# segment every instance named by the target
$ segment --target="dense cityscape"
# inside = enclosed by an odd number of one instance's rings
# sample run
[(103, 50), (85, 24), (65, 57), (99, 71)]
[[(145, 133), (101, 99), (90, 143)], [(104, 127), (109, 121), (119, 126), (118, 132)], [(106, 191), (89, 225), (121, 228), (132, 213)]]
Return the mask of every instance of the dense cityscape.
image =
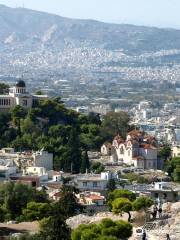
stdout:
[(121, 24), (108, 24), (90, 20), (74, 20), (23, 8), (10, 8), (0, 4), (0, 22), (2, 29), (0, 36), (0, 239), (17, 240), (144, 240), (180, 240), (179, 224), (180, 212), (180, 50), (179, 41), (180, 31), (173, 29), (162, 29)]

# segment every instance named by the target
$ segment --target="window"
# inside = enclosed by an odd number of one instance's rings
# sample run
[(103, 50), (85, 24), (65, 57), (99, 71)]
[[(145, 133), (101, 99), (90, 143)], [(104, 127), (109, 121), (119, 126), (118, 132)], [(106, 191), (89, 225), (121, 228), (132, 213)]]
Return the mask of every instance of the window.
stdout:
[(23, 106), (27, 106), (27, 100), (23, 100)]
[(159, 197), (158, 193), (156, 193), (154, 194), (155, 198), (158, 198)]
[(97, 187), (97, 182), (93, 182), (93, 187)]
[(83, 182), (83, 187), (87, 187), (87, 182)]
[(10, 99), (0, 99), (0, 105), (8, 105), (8, 100)]
[(120, 149), (120, 154), (124, 154), (124, 149), (122, 145)]
[(36, 187), (37, 183), (36, 185), (36, 181), (32, 181), (32, 187)]
[(167, 198), (167, 194), (165, 193), (163, 193), (163, 199), (166, 199)]

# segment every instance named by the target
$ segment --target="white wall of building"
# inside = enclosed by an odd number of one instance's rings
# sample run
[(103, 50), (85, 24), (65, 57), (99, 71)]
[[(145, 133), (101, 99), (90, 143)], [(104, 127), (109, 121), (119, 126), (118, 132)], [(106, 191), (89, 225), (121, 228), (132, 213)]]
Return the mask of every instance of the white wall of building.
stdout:
[(45, 151), (40, 151), (33, 153), (34, 165), (35, 166), (39, 167), (43, 167), (47, 169), (48, 170), (52, 170), (53, 168), (53, 154), (51, 153), (49, 153)]

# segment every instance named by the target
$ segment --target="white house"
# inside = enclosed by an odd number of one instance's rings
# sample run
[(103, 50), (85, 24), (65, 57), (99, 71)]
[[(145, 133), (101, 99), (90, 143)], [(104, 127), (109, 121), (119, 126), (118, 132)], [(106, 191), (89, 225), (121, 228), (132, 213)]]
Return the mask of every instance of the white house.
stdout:
[(24, 170), (24, 174), (27, 175), (36, 175), (40, 177), (40, 181), (47, 181), (48, 179), (48, 174), (45, 168), (43, 167), (28, 167)]
[(177, 186), (169, 182), (155, 182), (153, 186), (147, 191), (151, 193), (151, 198), (155, 199), (157, 202), (157, 203), (161, 204), (165, 202), (174, 202), (179, 201), (179, 188), (175, 187)]
[(52, 170), (53, 168), (53, 154), (51, 153), (49, 153), (43, 150), (32, 152), (34, 151), (16, 152), (15, 152), (13, 148), (4, 148), (0, 150), (0, 159), (9, 159), (13, 161), (14, 163), (18, 168), (23, 170), (24, 168), (31, 167), (43, 167), (47, 170)]
[(115, 173), (107, 172), (103, 172), (100, 174), (85, 174), (80, 176), (76, 179), (75, 180), (76, 185), (77, 183), (77, 188), (83, 191), (102, 191), (106, 190), (107, 183), (109, 179), (112, 179), (117, 178), (117, 174)]
[(180, 146), (173, 146), (172, 149), (172, 157), (180, 157)]
[(33, 158), (34, 166), (39, 167), (43, 167), (47, 169), (45, 170), (52, 170), (53, 168), (53, 154), (43, 150), (41, 150), (39, 151), (33, 152), (32, 156)]
[(91, 104), (89, 107), (89, 112), (93, 112), (101, 115), (106, 115), (107, 113), (111, 111), (111, 108), (109, 104)]
[(0, 159), (0, 177), (3, 177), (8, 178), (10, 175), (15, 174), (17, 169), (14, 163), (11, 159)]

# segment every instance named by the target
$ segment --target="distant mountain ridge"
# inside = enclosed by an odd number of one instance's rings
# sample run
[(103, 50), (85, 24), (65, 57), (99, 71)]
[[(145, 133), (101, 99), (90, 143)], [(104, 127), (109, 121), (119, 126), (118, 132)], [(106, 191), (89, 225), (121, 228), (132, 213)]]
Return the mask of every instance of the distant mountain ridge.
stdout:
[(51, 14), (20, 8), (10, 8), (0, 4), (0, 51), (2, 52), (14, 49), (16, 53), (34, 51), (40, 49), (51, 49), (54, 51), (58, 51), (67, 47), (75, 47), (86, 46), (96, 48), (115, 50), (118, 49), (122, 49), (129, 54), (158, 51), (162, 49), (180, 49), (180, 30), (170, 29), (161, 29), (153, 27), (145, 27), (121, 24), (112, 24), (100, 22), (92, 20), (78, 20), (66, 18)]

